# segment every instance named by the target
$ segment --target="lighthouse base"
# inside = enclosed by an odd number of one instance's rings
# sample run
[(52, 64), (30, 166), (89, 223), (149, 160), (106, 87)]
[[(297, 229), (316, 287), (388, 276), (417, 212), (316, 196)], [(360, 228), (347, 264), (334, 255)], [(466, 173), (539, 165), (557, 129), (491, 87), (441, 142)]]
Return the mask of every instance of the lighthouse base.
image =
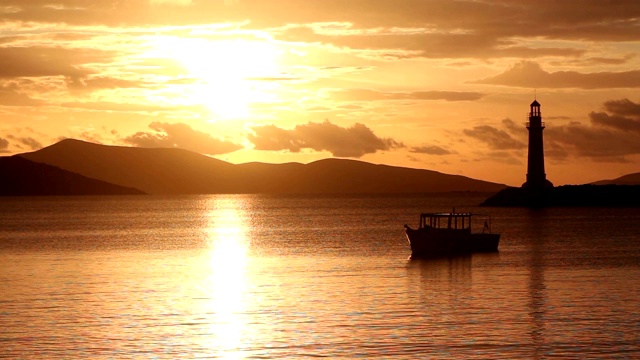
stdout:
[(522, 188), (533, 190), (536, 189), (547, 189), (554, 188), (554, 186), (549, 180), (545, 179), (541, 180), (543, 181), (529, 181), (529, 180), (522, 184)]

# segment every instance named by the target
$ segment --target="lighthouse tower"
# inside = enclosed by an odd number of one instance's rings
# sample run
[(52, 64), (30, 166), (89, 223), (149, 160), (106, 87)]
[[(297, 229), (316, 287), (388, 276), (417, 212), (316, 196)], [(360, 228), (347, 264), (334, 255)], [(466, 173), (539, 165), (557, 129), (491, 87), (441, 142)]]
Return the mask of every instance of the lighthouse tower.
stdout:
[(540, 104), (535, 100), (530, 106), (529, 120), (526, 125), (529, 132), (528, 157), (528, 165), (526, 177), (526, 181), (521, 187), (533, 190), (537, 190), (547, 188), (552, 188), (553, 184), (546, 178), (544, 162), (543, 137), (543, 130), (545, 127), (541, 117)]

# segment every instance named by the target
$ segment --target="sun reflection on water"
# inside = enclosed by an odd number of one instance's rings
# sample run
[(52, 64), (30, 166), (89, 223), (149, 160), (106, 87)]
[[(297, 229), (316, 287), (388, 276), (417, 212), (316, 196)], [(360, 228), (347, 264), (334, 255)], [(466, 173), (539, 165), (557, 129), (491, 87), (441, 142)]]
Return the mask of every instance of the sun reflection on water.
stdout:
[(206, 255), (206, 264), (208, 273), (206, 281), (206, 296), (208, 300), (203, 310), (208, 316), (211, 338), (207, 340), (207, 346), (216, 356), (228, 359), (242, 358), (241, 348), (249, 346), (244, 342), (248, 341), (246, 315), (247, 301), (246, 296), (248, 285), (247, 274), (249, 241), (246, 235), (245, 223), (247, 199), (237, 196), (216, 196), (208, 200), (208, 225), (206, 232), (208, 247)]

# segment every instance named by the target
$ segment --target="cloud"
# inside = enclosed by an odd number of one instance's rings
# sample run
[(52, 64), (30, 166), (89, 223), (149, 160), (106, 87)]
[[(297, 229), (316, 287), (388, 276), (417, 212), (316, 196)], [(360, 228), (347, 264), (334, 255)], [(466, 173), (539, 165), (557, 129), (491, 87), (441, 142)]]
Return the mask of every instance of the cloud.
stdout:
[(627, 161), (624, 157), (628, 155), (640, 154), (640, 136), (634, 133), (624, 132), (613, 129), (590, 126), (585, 126), (577, 124), (571, 124), (552, 128), (547, 128), (547, 138), (550, 143), (561, 147), (576, 157), (588, 157), (594, 160), (619, 162), (623, 162)]
[(625, 156), (640, 154), (640, 103), (635, 103), (627, 99), (611, 100), (604, 103), (605, 109), (612, 114), (604, 112), (591, 112), (589, 115), (591, 126), (587, 126), (576, 123), (555, 127), (547, 127), (546, 131), (551, 145), (565, 149), (578, 157), (588, 157), (595, 161), (620, 162), (628, 162)]
[[(627, 99), (611, 100), (603, 103), (608, 112), (593, 112), (589, 113), (590, 125), (584, 125), (577, 122), (573, 122), (563, 125), (548, 125), (544, 132), (544, 151), (547, 158), (561, 161), (571, 157), (577, 158), (585, 157), (598, 162), (613, 162), (618, 163), (629, 162), (626, 156), (640, 154), (640, 103), (635, 103)], [(493, 160), (502, 161), (496, 157), (507, 158), (510, 153), (514, 158), (519, 157), (518, 152), (526, 147), (528, 132), (524, 127), (519, 126), (509, 119), (505, 119), (499, 127), (485, 125), (463, 130), (464, 134), (485, 143), (493, 150), (498, 150), (489, 154)]]
[(476, 126), (472, 129), (464, 129), (463, 133), (468, 136), (472, 137), (485, 143), (493, 150), (516, 150), (528, 147), (525, 143), (513, 137), (507, 132), (488, 125), (482, 125), (480, 126)]
[(228, 141), (213, 138), (210, 134), (192, 129), (189, 125), (181, 123), (168, 124), (170, 123), (153, 122), (148, 126), (154, 131), (150, 132), (138, 132), (123, 139), (127, 143), (140, 147), (151, 148), (181, 148), (199, 153), (212, 155), (230, 153), (243, 147), (239, 145)]
[(158, 105), (130, 104), (124, 103), (102, 102), (69, 102), (60, 104), (62, 107), (80, 109), (84, 109), (100, 111), (109, 111), (132, 112), (155, 112), (172, 110), (172, 108)]
[(611, 100), (604, 103), (604, 106), (606, 110), (613, 113), (617, 115), (626, 116), (631, 116), (640, 117), (640, 104), (634, 103), (628, 99), (622, 99), (620, 100)]
[(31, 98), (27, 95), (20, 92), (18, 86), (15, 84), (7, 84), (5, 85), (0, 85), (0, 106), (39, 106), (45, 103), (44, 101)]
[(555, 66), (565, 66), (569, 64), (573, 64), (581, 66), (600, 65), (620, 65), (627, 64), (637, 56), (633, 53), (616, 58), (610, 57), (593, 57), (583, 58), (572, 60), (562, 59), (562, 61), (553, 61), (549, 63)]
[(522, 163), (521, 159), (513, 154), (511, 151), (491, 151), (486, 154), (487, 158), (500, 163), (511, 165), (521, 165)]
[[(453, 1), (395, 0), (305, 1), (302, 7), (299, 0), (248, 1), (238, 0), (193, 1), (187, 0), (129, 0), (125, 1), (97, 0), (86, 2), (75, 0), (57, 0), (54, 5), (45, 1), (3, 0), (5, 8), (14, 10), (0, 12), (0, 21), (11, 22), (84, 25), (135, 26), (163, 25), (206, 24), (219, 22), (245, 22), (252, 28), (276, 28), (291, 24), (329, 23), (334, 24), (347, 23), (358, 29), (386, 29), (386, 35), (401, 27), (413, 29), (415, 33), (434, 33), (436, 28), (440, 33), (459, 35), (457, 44), (454, 36), (426, 42), (438, 53), (444, 47), (454, 47), (461, 51), (470, 46), (466, 53), (483, 48), (488, 44), (497, 51), (506, 44), (497, 39), (514, 38), (567, 39), (591, 41), (637, 41), (637, 19), (640, 15), (640, 6), (636, 0), (619, 0), (613, 3), (595, 0), (575, 2), (571, 1)], [(350, 42), (356, 46), (358, 41), (354, 38)], [(421, 41), (416, 36), (415, 47)]]
[(3, 153), (8, 152), (9, 141), (5, 139), (0, 137), (0, 153)]
[(430, 146), (424, 146), (414, 147), (410, 149), (410, 152), (414, 153), (418, 153), (432, 155), (447, 155), (455, 153), (444, 148), (439, 146), (432, 145)]
[(307, 108), (306, 111), (313, 112), (324, 112), (330, 111), (334, 110), (330, 108), (325, 106), (315, 106), (313, 107)]
[(616, 115), (611, 116), (610, 114), (600, 112), (600, 113), (593, 112), (589, 114), (592, 124), (607, 127), (613, 129), (624, 131), (635, 132), (640, 134), (640, 120), (625, 117)]
[(473, 101), (481, 99), (485, 94), (474, 92), (435, 91), (394, 92), (386, 92), (367, 89), (346, 89), (331, 92), (331, 97), (337, 100), (348, 101), (369, 101), (392, 100), (433, 100), (456, 101)]
[(162, 4), (177, 5), (184, 6), (192, 4), (192, 0), (150, 0), (151, 5), (152, 4)]
[(620, 72), (581, 73), (573, 71), (562, 71), (550, 73), (542, 69), (538, 63), (527, 61), (522, 61), (514, 65), (503, 73), (493, 77), (472, 81), (473, 84), (484, 84), (499, 85), (532, 88), (580, 88), (585, 89), (608, 88), (640, 88), (640, 70), (635, 70)]
[(73, 79), (78, 79), (88, 75), (92, 72), (83, 68), (79, 65), (97, 60), (101, 51), (93, 49), (79, 50), (73, 50), (61, 48), (35, 46), (33, 47), (0, 47), (0, 78), (29, 77), (64, 76)]
[(9, 135), (6, 137), (15, 142), (17, 142), (16, 146), (21, 149), (25, 148), (25, 147), (30, 150), (38, 150), (42, 148), (43, 146), (39, 141), (31, 137), (22, 137), (13, 135)]
[[(448, 31), (442, 28), (434, 28), (431, 24), (422, 29), (408, 28), (391, 30), (387, 28), (334, 30), (323, 32), (321, 24), (315, 26), (315, 32), (302, 32), (292, 27), (288, 28), (276, 37), (280, 40), (294, 42), (308, 42), (329, 44), (335, 47), (356, 50), (365, 50), (369, 52), (360, 54), (370, 56), (377, 54), (380, 59), (427, 58), (431, 59), (444, 58), (490, 58), (521, 57), (532, 58), (549, 56), (564, 57), (578, 57), (585, 53), (585, 49), (566, 47), (532, 47), (520, 44), (512, 40), (502, 39), (494, 33), (484, 33), (480, 31), (466, 31), (454, 30)], [(404, 24), (397, 24), (394, 26), (404, 26)], [(327, 24), (327, 28), (331, 28), (331, 24)]]
[(335, 108), (346, 110), (360, 110), (364, 109), (364, 107), (360, 105), (354, 104), (343, 104), (345, 105), (340, 105)]
[(83, 90), (90, 91), (103, 89), (126, 88), (133, 88), (138, 87), (142, 84), (134, 81), (103, 76), (90, 76), (86, 77), (81, 77), (75, 78), (71, 81), (68, 82), (68, 86), (73, 90)]
[(520, 125), (522, 124), (517, 124), (512, 120), (507, 118), (502, 120), (502, 126), (511, 134), (513, 134), (520, 138), (526, 138), (528, 133), (528, 131), (525, 126)]
[(311, 149), (317, 151), (328, 151), (337, 157), (353, 157), (358, 158), (366, 154), (398, 148), (405, 145), (390, 138), (379, 138), (365, 125), (357, 123), (347, 128), (340, 127), (327, 121), (320, 123), (310, 122), (306, 124), (297, 126), (291, 130), (285, 130), (274, 125), (262, 126), (256, 126), (251, 129), (255, 134), (248, 134), (248, 139), (254, 144), (256, 150), (287, 150), (293, 152), (299, 152), (303, 149)]

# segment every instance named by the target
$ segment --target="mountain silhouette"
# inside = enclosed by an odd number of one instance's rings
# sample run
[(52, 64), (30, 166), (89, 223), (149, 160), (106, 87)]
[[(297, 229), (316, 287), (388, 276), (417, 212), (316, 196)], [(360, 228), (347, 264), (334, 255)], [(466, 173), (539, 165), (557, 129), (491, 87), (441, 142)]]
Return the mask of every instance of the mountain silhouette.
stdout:
[(197, 153), (175, 148), (143, 148), (101, 145), (73, 139), (67, 139), (34, 152), (18, 155), (29, 160), (51, 165), (92, 178), (123, 186), (136, 188), (151, 194), (201, 194), (224, 193), (268, 193), (277, 194), (310, 193), (421, 193), (463, 191), (494, 192), (507, 187), (502, 184), (472, 179), (464, 176), (444, 174), (434, 171), (373, 164), (361, 161), (340, 159), (327, 159), (305, 164), (296, 163), (274, 164), (258, 163), (232, 164)]
[(603, 180), (597, 181), (592, 183), (592, 185), (640, 185), (640, 172), (636, 173), (633, 173), (625, 175), (615, 179), (609, 180)]
[(50, 165), (34, 162), (18, 156), (0, 157), (0, 196), (42, 196), (47, 195), (51, 196), (58, 195), (138, 195), (144, 193), (136, 189), (116, 185), (79, 175)]

